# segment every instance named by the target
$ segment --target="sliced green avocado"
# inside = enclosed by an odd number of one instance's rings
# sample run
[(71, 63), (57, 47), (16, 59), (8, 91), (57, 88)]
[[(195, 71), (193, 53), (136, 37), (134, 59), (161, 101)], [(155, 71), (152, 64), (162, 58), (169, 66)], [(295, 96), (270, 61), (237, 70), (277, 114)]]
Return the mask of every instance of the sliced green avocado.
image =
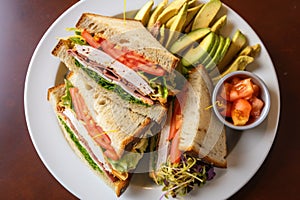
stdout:
[(189, 49), (183, 57), (181, 61), (184, 66), (188, 66), (203, 62), (207, 55), (211, 50), (214, 44), (215, 40), (216, 34), (212, 32), (210, 32), (200, 43), (197, 47)]
[(224, 68), (224, 67), (228, 66), (231, 62), (236, 56), (241, 49), (246, 45), (247, 41), (246, 36), (239, 30), (237, 30), (234, 35), (232, 39), (232, 41), (227, 52), (224, 57), (220, 62), (218, 65), (218, 68), (220, 72), (222, 72)]
[(224, 57), (227, 53), (231, 44), (231, 40), (228, 36), (225, 40), (225, 43), (221, 52), (219, 60), (217, 63), (219, 63)]
[(211, 59), (210, 62), (205, 65), (205, 68), (209, 71), (210, 71), (215, 68), (216, 65), (220, 58), (222, 51), (224, 47), (225, 42), (225, 38), (223, 36), (219, 36), (219, 42), (218, 47), (215, 54), (214, 55)]
[(216, 60), (214, 60), (214, 63), (211, 63), (207, 65), (207, 68), (211, 77), (214, 77), (220, 74), (221, 73), (217, 67), (215, 66), (220, 62), (227, 52), (231, 43), (231, 40), (228, 36), (225, 40), (224, 38), (224, 43), (220, 53), (219, 57), (216, 58)]
[(194, 20), (192, 27), (192, 30), (196, 30), (194, 29), (209, 27), (209, 26), (217, 14), (220, 9), (222, 5), (221, 1), (219, 0), (211, 0), (205, 4), (199, 11), (195, 17)]
[(177, 54), (179, 53), (194, 43), (200, 40), (206, 36), (210, 31), (210, 29), (208, 28), (199, 28), (201, 29), (197, 29), (185, 35), (184, 35), (178, 39), (178, 40), (174, 42), (170, 49), (170, 50), (173, 54)]
[(211, 50), (208, 54), (206, 58), (205, 58), (201, 64), (204, 66), (206, 66), (209, 62), (210, 64), (210, 62), (213, 58), (214, 57), (217, 50), (219, 46), (219, 42), (220, 38), (218, 35), (216, 35), (214, 44)]

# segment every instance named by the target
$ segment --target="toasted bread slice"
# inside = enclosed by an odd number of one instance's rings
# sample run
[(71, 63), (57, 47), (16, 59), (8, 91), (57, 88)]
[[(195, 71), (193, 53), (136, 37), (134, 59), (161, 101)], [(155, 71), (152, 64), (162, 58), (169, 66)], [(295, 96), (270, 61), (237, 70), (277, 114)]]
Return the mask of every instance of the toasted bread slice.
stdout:
[(95, 14), (89, 13), (83, 13), (76, 25), (76, 28), (80, 29), (84, 29), (91, 33), (100, 35), (111, 42), (117, 44), (121, 47), (125, 47), (138, 53), (154, 63), (158, 64), (164, 69), (168, 72), (170, 72), (176, 67), (179, 60), (177, 57), (172, 54), (159, 43), (143, 25), (140, 21), (134, 20), (127, 20)]
[(208, 108), (212, 105), (211, 101), (212, 83), (204, 67), (203, 66), (199, 66), (192, 71), (189, 75), (189, 88), (187, 94), (187, 100), (183, 109), (183, 116), (182, 125), (180, 133), (180, 140), (179, 149), (183, 151), (199, 157), (203, 160), (217, 167), (226, 168), (227, 164), (226, 157), (227, 153), (227, 149), (225, 129), (224, 125), (216, 118), (212, 110)]

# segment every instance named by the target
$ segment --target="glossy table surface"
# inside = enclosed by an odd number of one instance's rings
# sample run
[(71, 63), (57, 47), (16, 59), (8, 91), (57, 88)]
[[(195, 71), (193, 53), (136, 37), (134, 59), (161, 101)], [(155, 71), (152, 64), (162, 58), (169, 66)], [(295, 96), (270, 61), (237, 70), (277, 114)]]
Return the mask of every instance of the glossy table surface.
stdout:
[[(60, 185), (44, 166), (32, 144), (26, 125), (23, 105), (24, 86), (27, 69), (33, 52), (42, 36), (50, 25), (67, 9), (78, 1), (74, 0), (28, 0), (24, 1), (14, 0), (2, 0), (0, 8), (0, 20), (1, 30), (0, 35), (2, 48), (0, 52), (1, 67), (0, 78), (0, 187), (1, 199), (77, 199)], [(298, 127), (300, 110), (297, 104), (300, 99), (299, 77), (300, 71), (300, 58), (299, 54), (300, 40), (300, 1), (296, 0), (267, 0), (263, 1), (257, 0), (241, 0), (237, 1), (229, 0), (222, 0), (248, 22), (256, 32), (264, 43), (273, 61), (279, 81), (281, 93), (281, 113), (279, 127), (275, 141), (269, 154), (262, 166), (249, 182), (230, 199), (299, 199), (300, 156), (300, 136)]]

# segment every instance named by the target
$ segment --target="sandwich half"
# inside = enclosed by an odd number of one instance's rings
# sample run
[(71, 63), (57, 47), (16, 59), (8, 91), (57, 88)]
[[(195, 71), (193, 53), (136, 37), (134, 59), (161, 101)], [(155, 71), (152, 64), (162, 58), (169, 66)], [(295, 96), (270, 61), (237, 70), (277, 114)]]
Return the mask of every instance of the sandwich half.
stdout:
[(173, 95), (174, 93), (172, 81), (172, 74), (174, 69), (177, 65), (179, 59), (165, 49), (148, 31), (140, 21), (132, 20), (127, 20), (88, 13), (83, 13), (76, 25), (75, 35), (65, 39), (61, 39), (51, 53), (60, 58), (66, 65), (70, 71), (76, 71), (90, 77), (101, 86), (107, 89), (112, 89), (123, 98), (131, 102), (149, 105), (152, 105), (158, 102), (166, 105), (168, 96)]
[(54, 110), (65, 137), (76, 154), (98, 175), (114, 190), (117, 196), (120, 196), (125, 190), (129, 183), (132, 174), (147, 147), (149, 128), (161, 124), (164, 120), (166, 113), (166, 108), (158, 104), (148, 107), (137, 104), (132, 104), (122, 99), (114, 92), (101, 87), (97, 87), (96, 83), (90, 80), (90, 78), (78, 73), (71, 72), (67, 77), (64, 84), (53, 87), (48, 90), (48, 99)]
[(200, 186), (215, 176), (214, 167), (226, 168), (227, 164), (226, 157), (227, 153), (225, 129), (223, 124), (219, 122), (210, 108), (212, 103), (210, 96), (212, 88), (212, 83), (203, 66), (198, 66), (189, 72), (187, 81), (184, 85), (181, 93), (177, 95), (173, 103), (168, 110), (168, 115), (166, 123), (161, 132), (156, 137), (152, 137), (150, 144), (150, 149), (152, 153), (150, 164), (150, 175), (156, 183), (164, 186), (163, 190), (166, 191), (165, 195), (170, 195), (174, 197), (184, 195), (191, 191), (196, 185)]

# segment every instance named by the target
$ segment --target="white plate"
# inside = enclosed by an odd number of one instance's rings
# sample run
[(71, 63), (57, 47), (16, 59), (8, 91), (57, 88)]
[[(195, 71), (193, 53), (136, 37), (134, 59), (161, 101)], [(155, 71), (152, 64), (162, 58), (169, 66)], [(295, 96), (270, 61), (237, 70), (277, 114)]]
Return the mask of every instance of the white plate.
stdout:
[[(47, 95), (47, 89), (54, 85), (56, 76), (59, 68), (59, 60), (51, 55), (51, 51), (56, 44), (58, 37), (66, 36), (70, 34), (64, 30), (68, 27), (73, 27), (80, 16), (84, 12), (92, 12), (99, 13), (103, 15), (115, 15), (123, 12), (124, 8), (123, 0), (106, 1), (104, 0), (87, 0), (78, 2), (57, 19), (44, 35), (37, 47), (32, 57), (27, 74), (25, 87), (24, 100), (26, 119), (30, 135), (33, 143), (40, 157), (47, 168), (58, 181), (68, 190), (80, 199), (100, 199), (104, 196), (108, 199), (116, 199), (114, 192), (109, 188), (91, 171), (80, 161), (72, 151), (62, 135), (51, 107), (46, 99)], [(247, 183), (260, 167), (270, 150), (276, 134), (279, 116), (280, 106), (279, 90), (277, 77), (271, 60), (266, 49), (256, 34), (252, 29), (241, 17), (228, 7), (223, 6), (222, 12), (227, 12), (228, 18), (227, 32), (232, 32), (238, 28), (247, 35), (250, 44), (254, 44), (258, 43), (262, 45), (262, 50), (260, 55), (248, 69), (254, 72), (263, 79), (269, 88), (271, 96), (271, 109), (268, 117), (262, 125), (250, 131), (239, 133), (230, 133), (228, 140), (229, 155), (228, 156), (228, 169), (216, 169), (217, 174), (215, 178), (206, 184), (203, 188), (193, 191), (187, 198), (194, 199), (225, 199), (231, 196)], [(161, 188), (156, 186), (150, 182), (144, 181), (145, 176), (136, 173), (131, 184), (127, 190), (119, 199), (158, 199), (161, 195)], [(126, 10), (134, 10), (139, 8), (147, 1), (135, 0), (127, 1)]]

